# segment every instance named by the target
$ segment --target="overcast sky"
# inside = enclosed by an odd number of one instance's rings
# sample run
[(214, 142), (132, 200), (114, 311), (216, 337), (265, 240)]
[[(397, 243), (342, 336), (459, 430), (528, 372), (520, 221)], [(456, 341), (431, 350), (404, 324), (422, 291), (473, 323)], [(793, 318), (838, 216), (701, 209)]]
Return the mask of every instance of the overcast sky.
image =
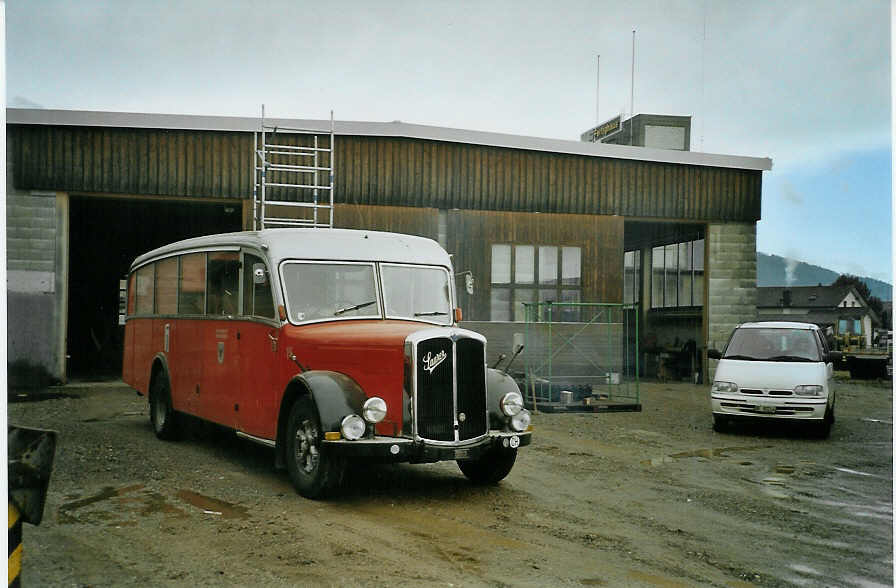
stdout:
[[(9, 106), (119, 111), (258, 116), (263, 102), (270, 117), (327, 119), (332, 108), (337, 119), (404, 122), (574, 140), (597, 121), (631, 110), (632, 30), (635, 37), (634, 112), (692, 116), (692, 151), (773, 158), (774, 169), (764, 174), (762, 219), (758, 226), (758, 249), (833, 269), (892, 281), (891, 240), (890, 5), (887, 1), (650, 1), (366, 2), (88, 1), (7, 0), (7, 101)], [(600, 58), (599, 101), (597, 97), (597, 54)]]

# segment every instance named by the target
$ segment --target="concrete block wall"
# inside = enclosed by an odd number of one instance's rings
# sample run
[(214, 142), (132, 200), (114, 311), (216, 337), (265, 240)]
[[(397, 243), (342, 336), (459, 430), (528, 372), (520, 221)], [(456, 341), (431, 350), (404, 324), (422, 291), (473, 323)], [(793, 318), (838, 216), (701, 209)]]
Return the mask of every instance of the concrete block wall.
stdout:
[(13, 171), (10, 149), (7, 154), (6, 242), (7, 248), (7, 360), (10, 386), (38, 386), (65, 379), (64, 345), (65, 325), (64, 291), (67, 261), (64, 257), (63, 239), (67, 239), (67, 198), (54, 192), (38, 192), (18, 190), (12, 183)]
[[(722, 350), (735, 325), (755, 320), (757, 295), (756, 227), (755, 223), (727, 223), (723, 224), (710, 224), (707, 229), (707, 244), (709, 261), (706, 267), (708, 290), (706, 315), (707, 319), (707, 347)], [(708, 359), (708, 383), (714, 374), (717, 361)]]

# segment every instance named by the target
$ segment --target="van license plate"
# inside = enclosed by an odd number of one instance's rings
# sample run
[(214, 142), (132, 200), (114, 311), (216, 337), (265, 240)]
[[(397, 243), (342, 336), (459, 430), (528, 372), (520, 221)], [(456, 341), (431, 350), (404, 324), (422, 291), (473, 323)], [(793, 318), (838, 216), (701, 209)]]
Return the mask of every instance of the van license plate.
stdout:
[(758, 412), (762, 413), (771, 414), (775, 413), (776, 411), (776, 407), (774, 406), (770, 406), (758, 405), (757, 408)]

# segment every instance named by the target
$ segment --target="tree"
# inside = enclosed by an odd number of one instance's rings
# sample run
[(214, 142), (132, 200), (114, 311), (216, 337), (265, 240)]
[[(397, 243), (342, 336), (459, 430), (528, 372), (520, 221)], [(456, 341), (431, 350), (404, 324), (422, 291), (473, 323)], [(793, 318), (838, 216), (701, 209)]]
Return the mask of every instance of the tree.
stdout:
[(849, 274), (842, 274), (833, 282), (832, 286), (853, 286), (866, 302), (869, 307), (876, 313), (881, 320), (885, 320), (883, 304), (880, 298), (871, 295), (870, 289), (867, 285), (860, 277)]

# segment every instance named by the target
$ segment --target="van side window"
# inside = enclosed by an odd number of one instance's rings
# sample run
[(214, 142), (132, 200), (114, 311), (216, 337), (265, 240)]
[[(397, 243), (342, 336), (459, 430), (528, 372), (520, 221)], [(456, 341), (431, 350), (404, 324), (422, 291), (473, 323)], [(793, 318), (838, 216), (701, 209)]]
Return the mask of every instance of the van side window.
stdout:
[(155, 264), (148, 264), (137, 270), (136, 285), (136, 313), (145, 315), (154, 313), (154, 282)]
[(219, 252), (208, 254), (208, 315), (236, 315), (239, 309), (239, 270), (240, 264), (238, 252)]
[(243, 279), (243, 315), (267, 318), (274, 318), (274, 308), (270, 275), (266, 265), (261, 258), (251, 254), (244, 254)]
[(178, 309), (180, 315), (200, 315), (205, 314), (206, 261), (206, 253), (185, 254), (181, 259), (178, 300)]
[(177, 314), (177, 308), (178, 298), (177, 294), (178, 280), (178, 257), (173, 257), (157, 262), (156, 267), (155, 285), (156, 299), (156, 313), (164, 315)]

